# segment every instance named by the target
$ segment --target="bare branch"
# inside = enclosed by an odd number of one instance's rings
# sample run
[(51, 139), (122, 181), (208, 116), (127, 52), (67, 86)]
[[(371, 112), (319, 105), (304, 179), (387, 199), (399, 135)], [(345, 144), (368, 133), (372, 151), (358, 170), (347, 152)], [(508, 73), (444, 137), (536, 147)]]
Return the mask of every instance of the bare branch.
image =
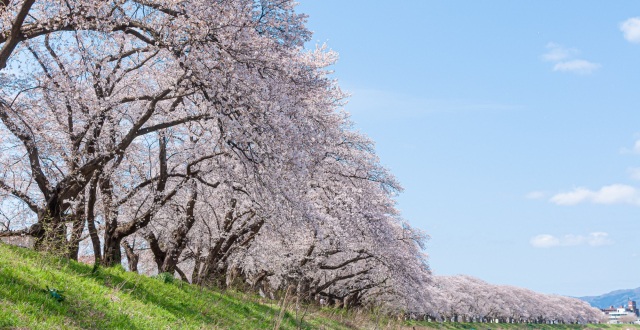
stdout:
[(4, 190), (8, 192), (12, 195), (19, 199), (27, 205), (34, 213), (38, 213), (39, 212), (39, 208), (36, 202), (32, 200), (29, 196), (22, 192), (16, 189), (11, 187), (1, 180), (0, 181), (0, 189)]
[[(20, 41), (24, 40), (24, 37), (21, 32), (21, 29), (26, 18), (35, 0), (25, 0), (22, 5), (12, 25), (9, 35), (2, 40), (0, 42), (4, 42), (4, 46), (0, 50), (0, 69), (4, 69), (6, 66), (8, 60), (11, 55)], [(6, 6), (8, 5), (8, 0), (6, 0), (2, 3)]]
[[(23, 144), (29, 156), (31, 171), (38, 186), (46, 199), (48, 199), (51, 193), (49, 186), (49, 182), (43, 172), (40, 161), (39, 151), (32, 134), (28, 133), (17, 125), (11, 117), (9, 113), (12, 109), (2, 100), (0, 100), (0, 119), (13, 135), (17, 137)], [(27, 124), (18, 116), (14, 113), (22, 123), (24, 125), (29, 128)]]

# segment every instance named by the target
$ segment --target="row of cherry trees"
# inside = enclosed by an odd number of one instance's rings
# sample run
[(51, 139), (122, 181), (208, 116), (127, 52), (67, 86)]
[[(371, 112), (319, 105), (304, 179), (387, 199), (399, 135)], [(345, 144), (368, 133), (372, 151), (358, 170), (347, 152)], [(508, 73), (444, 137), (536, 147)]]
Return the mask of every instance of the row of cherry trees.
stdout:
[(1, 236), (33, 236), (35, 248), (63, 254), (74, 259), (89, 252), (96, 263), (111, 267), (127, 260), (130, 270), (138, 270), (140, 258), (151, 255), (156, 272), (174, 273), (195, 284), (224, 286), (239, 280), (267, 292), (289, 290), (306, 299), (322, 299), (349, 306), (392, 300), (397, 308), (422, 297), (412, 293), (426, 282), (428, 270), (421, 246), (426, 236), (403, 222), (394, 206), (394, 195), (401, 189), (396, 181), (379, 163), (370, 140), (352, 130), (347, 115), (339, 110), (345, 98), (326, 68), (335, 62), (336, 54), (321, 47), (311, 52), (302, 48), (311, 35), (304, 25), (305, 16), (295, 13), (293, 0), (84, 0), (7, 0), (0, 2), (0, 186)]
[(596, 323), (604, 321), (602, 312), (598, 309), (581, 300), (562, 296), (541, 294), (526, 289), (510, 286), (491, 285), (479, 279), (468, 276), (459, 275), (457, 276), (433, 276), (429, 289), (430, 297), (429, 303), (423, 306), (421, 313), (414, 313), (414, 317), (428, 318), (440, 321), (477, 322), (523, 323)]
[(395, 208), (394, 197), (401, 187), (378, 161), (371, 141), (353, 130), (347, 115), (339, 110), (346, 99), (327, 69), (337, 56), (323, 47), (309, 51), (302, 47), (310, 38), (304, 15), (296, 14), (292, 0), (1, 0), (0, 9), (0, 236), (32, 236), (35, 248), (65, 255), (73, 259), (90, 254), (97, 265), (112, 266), (126, 261), (130, 270), (172, 273), (196, 284), (224, 286), (237, 282), (247, 284), (267, 294), (290, 292), (306, 300), (316, 299), (345, 306), (372, 304), (441, 318), (592, 321), (590, 309), (570, 309), (557, 315), (527, 307), (566, 304), (562, 297), (540, 298), (525, 290), (526, 298), (516, 299), (515, 289), (493, 288), (467, 278), (436, 278), (431, 283), (423, 247), (426, 235), (404, 223)]

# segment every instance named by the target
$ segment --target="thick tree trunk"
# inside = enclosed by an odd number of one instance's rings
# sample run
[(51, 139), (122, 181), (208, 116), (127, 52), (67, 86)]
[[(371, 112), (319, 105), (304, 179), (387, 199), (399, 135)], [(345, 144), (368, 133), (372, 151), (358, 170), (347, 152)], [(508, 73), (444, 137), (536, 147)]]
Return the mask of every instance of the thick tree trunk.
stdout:
[[(150, 232), (145, 235), (145, 238), (148, 242), (158, 268), (158, 273), (162, 273), (166, 272), (172, 274), (177, 272), (183, 280), (187, 279), (186, 274), (177, 268), (177, 264), (182, 253), (186, 245), (187, 236), (195, 221), (195, 216), (194, 211), (197, 198), (197, 192), (194, 187), (187, 205), (186, 214), (182, 221), (176, 229), (172, 233), (168, 248), (164, 249), (160, 244), (153, 232)], [(196, 259), (196, 266), (194, 270), (194, 276), (192, 276), (192, 280), (196, 278), (197, 271), (199, 268), (199, 263)]]
[[(252, 243), (255, 237), (264, 224), (264, 219), (260, 218), (251, 223), (251, 220), (257, 215), (252, 210), (239, 215), (234, 215), (235, 204), (235, 200), (232, 200), (232, 208), (225, 217), (225, 222), (224, 227), (225, 233), (220, 236), (215, 244), (209, 248), (208, 254), (197, 278), (198, 284), (213, 284), (222, 287), (226, 285), (227, 260), (235, 248), (240, 247), (246, 248)], [(244, 226), (234, 229), (233, 224), (237, 219), (247, 216)]]
[(221, 276), (225, 274), (226, 266), (221, 261), (221, 256), (219, 253), (220, 249), (218, 248), (223, 244), (224, 240), (220, 239), (215, 246), (209, 249), (208, 254), (204, 261), (199, 273), (197, 277), (197, 284), (202, 285), (213, 285), (219, 287), (224, 287), (225, 280), (221, 280)]
[(107, 267), (112, 267), (122, 263), (121, 243), (122, 241), (120, 238), (109, 235), (105, 235), (104, 250), (104, 257), (101, 264)]

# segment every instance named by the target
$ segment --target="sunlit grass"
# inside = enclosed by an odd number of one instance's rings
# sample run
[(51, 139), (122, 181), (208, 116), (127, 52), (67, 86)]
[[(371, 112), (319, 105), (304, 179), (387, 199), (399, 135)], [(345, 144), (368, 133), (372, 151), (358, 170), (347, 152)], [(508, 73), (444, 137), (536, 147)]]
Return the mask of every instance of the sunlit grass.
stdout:
[[(100, 269), (92, 275), (92, 267), (72, 261), (44, 256), (31, 250), (0, 244), (0, 328), (59, 329), (271, 329), (278, 323), (285, 329), (308, 329), (322, 327), (338, 328), (343, 327), (335, 321), (323, 318), (316, 314), (303, 316), (291, 310), (281, 314), (277, 303), (270, 303), (257, 296), (229, 290), (222, 292), (204, 289), (177, 280), (171, 283), (125, 271), (121, 268)], [(60, 292), (65, 299), (60, 302), (50, 296), (47, 288)]]
[[(505, 329), (513, 330), (526, 329), (640, 329), (638, 325), (545, 325), (406, 322), (371, 311), (357, 310), (348, 311), (311, 305), (295, 307), (295, 302), (289, 301), (285, 312), (281, 313), (282, 301), (265, 300), (259, 296), (234, 290), (218, 291), (191, 285), (178, 280), (165, 281), (125, 271), (122, 267), (101, 268), (94, 274), (91, 266), (45, 255), (26, 249), (0, 243), (0, 329), (24, 328), (29, 329), (273, 329), (278, 325), (283, 329), (458, 329), (492, 330)], [(48, 293), (47, 288), (60, 292), (64, 300), (58, 301)]]

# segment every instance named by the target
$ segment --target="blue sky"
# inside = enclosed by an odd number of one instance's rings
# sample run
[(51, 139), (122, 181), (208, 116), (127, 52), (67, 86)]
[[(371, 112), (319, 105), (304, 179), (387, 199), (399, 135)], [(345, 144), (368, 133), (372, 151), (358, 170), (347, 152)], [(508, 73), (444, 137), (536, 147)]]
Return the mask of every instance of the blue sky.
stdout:
[(634, 1), (450, 1), (406, 0), (402, 1), (326, 0), (300, 0), (299, 11), (307, 13), (314, 36), (312, 45), (325, 43), (340, 54), (340, 61), (333, 68), (342, 87), (353, 95), (345, 109), (351, 113), (357, 129), (374, 139), (383, 164), (393, 171), (405, 188), (398, 205), (406, 219), (432, 236), (428, 244), (431, 268), (437, 275), (468, 274), (495, 284), (510, 284), (542, 292), (577, 296), (600, 294), (616, 289), (640, 287), (640, 141), (640, 95), (640, 17), (640, 6)]

